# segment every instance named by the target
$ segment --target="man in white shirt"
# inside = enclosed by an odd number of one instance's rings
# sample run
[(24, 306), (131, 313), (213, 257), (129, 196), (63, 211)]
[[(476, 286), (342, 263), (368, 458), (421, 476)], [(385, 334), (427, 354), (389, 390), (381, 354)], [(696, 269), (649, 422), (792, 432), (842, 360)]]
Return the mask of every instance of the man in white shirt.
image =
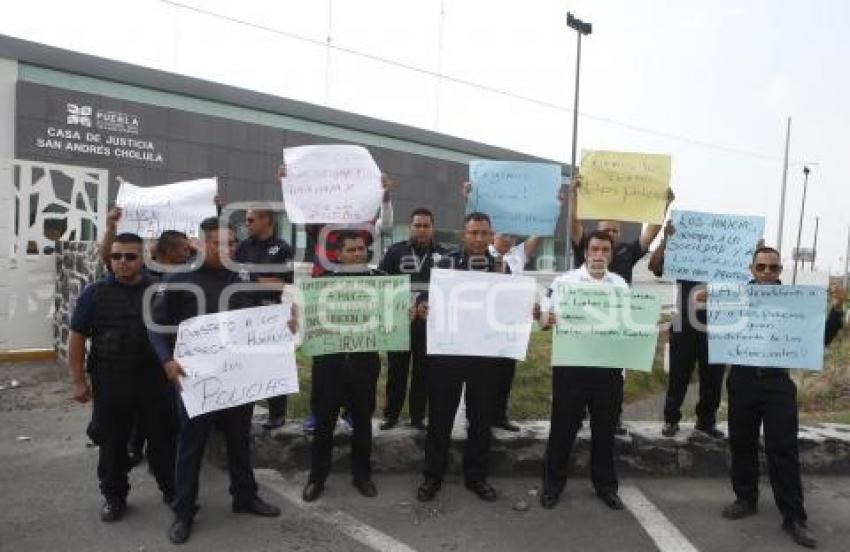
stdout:
[[(566, 475), (570, 453), (586, 409), (590, 414), (591, 437), (591, 478), (598, 497), (611, 509), (622, 510), (624, 506), (617, 494), (618, 484), (614, 463), (614, 442), (617, 417), (623, 401), (623, 376), (620, 367), (553, 366), (551, 426), (544, 462), (544, 472), (541, 505), (548, 510), (555, 507), (566, 484)], [(550, 297), (560, 282), (603, 285), (628, 289), (628, 285), (622, 277), (608, 270), (613, 254), (614, 244), (610, 235), (603, 231), (594, 231), (588, 236), (585, 247), (585, 262), (580, 268), (566, 272), (554, 280), (549, 291)], [(551, 310), (542, 313), (536, 308), (535, 313), (543, 328), (547, 329), (555, 324), (555, 313)]]
[[(516, 243), (516, 235), (501, 233), (495, 233), (493, 242), (488, 248), (491, 255), (503, 266), (507, 266), (512, 274), (522, 274), (528, 261), (529, 257), (533, 256), (540, 243), (540, 237), (531, 235), (524, 242)], [(520, 432), (520, 426), (510, 421), (507, 415), (508, 402), (516, 369), (516, 359), (500, 359), (500, 373), (497, 392), (497, 401), (493, 426), (512, 432)]]

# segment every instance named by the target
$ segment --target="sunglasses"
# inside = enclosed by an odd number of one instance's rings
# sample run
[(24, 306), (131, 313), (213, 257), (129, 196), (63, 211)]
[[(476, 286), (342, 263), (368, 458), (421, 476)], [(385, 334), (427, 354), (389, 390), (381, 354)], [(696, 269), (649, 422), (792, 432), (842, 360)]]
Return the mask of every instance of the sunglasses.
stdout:
[(780, 272), (783, 268), (781, 264), (771, 264), (759, 263), (755, 265), (755, 270), (759, 272), (763, 272), (767, 271), (774, 272)]
[(134, 253), (111, 253), (109, 258), (113, 261), (119, 261), (123, 258), (124, 260), (132, 262), (138, 260), (140, 254)]

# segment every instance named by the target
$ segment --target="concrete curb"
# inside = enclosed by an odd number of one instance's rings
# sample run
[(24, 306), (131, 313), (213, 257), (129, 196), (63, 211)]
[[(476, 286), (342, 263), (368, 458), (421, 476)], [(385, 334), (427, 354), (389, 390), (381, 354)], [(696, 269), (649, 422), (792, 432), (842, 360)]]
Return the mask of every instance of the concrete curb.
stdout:
[[(661, 436), (661, 422), (626, 422), (630, 434), (616, 439), (616, 458), (618, 473), (624, 476), (727, 476), (729, 467), (729, 454), (727, 440), (715, 440), (693, 429), (692, 424), (684, 424), (675, 439)], [(515, 434), (494, 428), (491, 458), (491, 473), (498, 475), (540, 475), (549, 429), (549, 421), (521, 423), (521, 432)], [(803, 473), (847, 475), (850, 471), (850, 425), (824, 423), (800, 428), (799, 437), (800, 459)], [(284, 472), (310, 470), (310, 440), (302, 431), (300, 422), (290, 422), (283, 428), (271, 432), (262, 429), (258, 416), (253, 425), (252, 437), (256, 467), (276, 469)], [(422, 469), (424, 457), (423, 447), (425, 432), (408, 427), (399, 427), (389, 431), (379, 431), (376, 419), (374, 423), (372, 463), (374, 471), (380, 473), (418, 472)], [(586, 427), (580, 431), (573, 451), (571, 474), (588, 474), (590, 431)], [(340, 424), (334, 438), (333, 470), (340, 472), (348, 472), (350, 432)], [(456, 473), (460, 468), (466, 432), (456, 426), (453, 432), (450, 471)], [(223, 440), (217, 436), (210, 442), (209, 459), (217, 464), (223, 464), (226, 457)], [(720, 429), (726, 432), (725, 424), (719, 424)], [(767, 473), (761, 455), (763, 473)]]

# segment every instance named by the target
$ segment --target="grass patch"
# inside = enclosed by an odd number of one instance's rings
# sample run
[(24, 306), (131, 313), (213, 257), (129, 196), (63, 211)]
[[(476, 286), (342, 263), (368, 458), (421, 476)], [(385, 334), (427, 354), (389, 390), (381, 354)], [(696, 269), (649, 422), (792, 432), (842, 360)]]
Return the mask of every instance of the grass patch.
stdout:
[[(550, 362), (552, 333), (536, 330), (531, 335), (528, 353), (526, 360), (518, 364), (509, 402), (509, 418), (517, 420), (549, 419), (551, 405), (551, 367)], [(666, 377), (663, 371), (663, 355), (666, 336), (659, 340), (652, 373), (628, 371), (624, 387), (625, 403), (630, 402), (664, 390), (666, 385)], [(299, 351), (296, 355), (299, 373), (300, 393), (289, 397), (288, 416), (302, 419), (309, 411), (309, 404), (311, 381), (311, 359)], [(385, 404), (386, 356), (381, 354), (382, 368), (378, 383), (376, 416), (381, 416)], [(401, 417), (407, 418), (407, 404)]]

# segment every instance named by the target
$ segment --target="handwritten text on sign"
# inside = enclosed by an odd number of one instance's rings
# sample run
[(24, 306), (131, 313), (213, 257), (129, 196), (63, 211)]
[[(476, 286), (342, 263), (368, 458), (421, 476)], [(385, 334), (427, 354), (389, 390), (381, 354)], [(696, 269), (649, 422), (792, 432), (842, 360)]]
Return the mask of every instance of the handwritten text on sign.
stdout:
[(674, 210), (671, 214), (671, 221), (675, 229), (666, 246), (664, 266), (664, 278), (670, 280), (684, 280), (704, 282), (747, 282), (750, 278), (748, 268), (757, 244), (763, 233), (764, 225), (764, 217), (728, 215), (690, 211), (680, 211)]
[(733, 364), (762, 367), (799, 368), (810, 370), (821, 370), (823, 365), (826, 298), (826, 289), (813, 286), (713, 284), (709, 284), (708, 307), (708, 326), (709, 362), (717, 364)]
[(558, 283), (555, 289), (555, 309), (557, 322), (553, 338), (551, 365), (618, 368), (651, 371), (657, 342), (660, 300), (657, 295), (608, 286)]
[(181, 396), (190, 417), (279, 395), (297, 393), (299, 389), (294, 349), (294, 338), (287, 326), (290, 315), (290, 304), (258, 307), (199, 316), (182, 322), (179, 326), (174, 356), (188, 376), (181, 380)]
[(180, 231), (191, 237), (198, 237), (200, 222), (206, 218), (217, 216), (214, 198), (217, 192), (217, 179), (209, 178), (151, 187), (141, 187), (122, 181), (115, 204), (123, 209), (122, 216), (118, 224), (118, 233), (129, 232), (144, 238), (158, 238), (163, 231), (168, 230)]
[(409, 332), (410, 285), (408, 274), (399, 276), (339, 277), (319, 278), (299, 281), (298, 288), (303, 298), (303, 328), (304, 336), (302, 351), (311, 356), (338, 353), (377, 351), (406, 351), (410, 349)]
[(532, 277), (470, 271), (433, 269), (429, 289), (429, 310), (427, 322), (427, 354), (432, 355), (453, 355), (525, 359), (532, 326), (532, 311), (537, 283)]
[(671, 157), (666, 155), (584, 150), (582, 154), (581, 169), (582, 182), (579, 191), (577, 216), (581, 219), (603, 219), (660, 224), (664, 219), (671, 173)]
[(556, 198), (561, 185), (561, 168), (558, 164), (496, 161), (471, 161), (469, 169), (469, 175), (472, 188), (467, 207), (468, 212), (476, 211), (488, 214), (493, 222), (495, 232), (525, 235), (552, 236), (560, 213), (560, 206)]
[(377, 212), (383, 193), (381, 185), (381, 172), (366, 148), (352, 145), (316, 145), (283, 149), (286, 174), (282, 181), (282, 189), (287, 215), (290, 221), (297, 224), (316, 223), (361, 223), (371, 221)]

